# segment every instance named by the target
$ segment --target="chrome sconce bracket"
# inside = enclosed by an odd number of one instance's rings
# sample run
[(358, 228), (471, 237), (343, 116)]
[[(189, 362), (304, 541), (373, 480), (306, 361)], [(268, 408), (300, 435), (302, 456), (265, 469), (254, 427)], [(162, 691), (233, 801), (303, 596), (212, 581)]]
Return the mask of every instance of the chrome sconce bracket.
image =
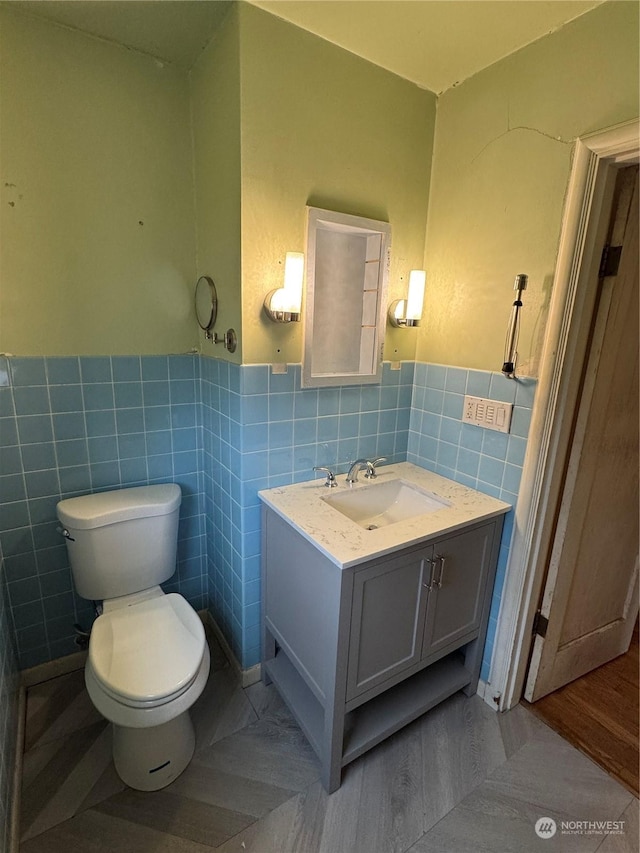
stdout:
[(283, 288), (278, 288), (270, 291), (266, 296), (264, 300), (263, 306), (266, 314), (271, 321), (278, 323), (282, 323), (299, 322), (301, 318), (301, 312), (286, 311), (275, 307), (274, 302), (277, 303), (278, 298), (277, 294), (280, 294)]
[(390, 305), (388, 311), (388, 318), (391, 326), (398, 328), (408, 328), (420, 326), (420, 320), (413, 318), (406, 318), (407, 299), (396, 299)]

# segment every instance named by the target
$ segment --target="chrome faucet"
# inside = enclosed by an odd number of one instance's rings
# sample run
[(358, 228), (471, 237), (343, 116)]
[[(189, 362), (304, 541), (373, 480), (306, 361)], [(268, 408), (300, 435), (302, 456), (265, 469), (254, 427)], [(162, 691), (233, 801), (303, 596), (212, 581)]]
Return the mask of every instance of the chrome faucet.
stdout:
[(386, 457), (380, 457), (372, 461), (365, 459), (358, 459), (351, 465), (347, 474), (346, 481), (350, 486), (358, 481), (358, 473), (362, 470), (366, 470), (365, 479), (374, 479), (377, 477), (376, 470), (376, 466), (382, 462), (386, 461)]
[(369, 461), (365, 459), (358, 459), (351, 465), (347, 474), (346, 481), (349, 485), (351, 485), (356, 482), (357, 482), (358, 474), (361, 470), (368, 469)]

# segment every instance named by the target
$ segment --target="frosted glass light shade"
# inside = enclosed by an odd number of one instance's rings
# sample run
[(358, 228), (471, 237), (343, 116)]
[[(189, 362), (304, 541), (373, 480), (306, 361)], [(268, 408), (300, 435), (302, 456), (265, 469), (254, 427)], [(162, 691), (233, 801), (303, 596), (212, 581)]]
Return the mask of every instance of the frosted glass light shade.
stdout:
[(301, 309), (303, 279), (304, 267), (304, 255), (301, 253), (287, 252), (285, 262), (284, 287), (283, 289), (284, 293), (282, 310), (294, 313), (300, 313)]
[(419, 325), (422, 317), (426, 272), (422, 270), (412, 270), (410, 274), (407, 298), (393, 301), (389, 307), (388, 312), (389, 321), (393, 327), (409, 328)]
[(420, 321), (422, 315), (426, 277), (426, 272), (423, 270), (411, 270), (410, 275), (406, 311), (406, 320)]
[(304, 255), (301, 253), (287, 252), (285, 261), (284, 286), (269, 292), (265, 298), (264, 303), (265, 314), (274, 322), (283, 323), (296, 322), (300, 320), (304, 271)]

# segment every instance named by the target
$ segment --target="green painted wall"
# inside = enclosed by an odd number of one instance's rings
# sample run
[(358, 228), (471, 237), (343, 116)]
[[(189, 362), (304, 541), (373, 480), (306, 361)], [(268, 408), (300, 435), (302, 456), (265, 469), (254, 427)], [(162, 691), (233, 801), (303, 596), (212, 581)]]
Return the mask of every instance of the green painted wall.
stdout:
[(573, 143), (577, 137), (639, 116), (638, 3), (611, 1), (450, 90), (439, 98), (425, 262), (428, 276), (425, 316), (418, 343), (418, 359), (492, 370), (501, 369), (506, 326), (514, 293), (512, 288), (515, 274), (525, 272), (531, 277), (525, 296), (519, 349), (522, 372), (536, 375), (559, 239), (564, 199), (570, 172)]
[[(488, 369), (499, 368), (515, 273), (529, 273), (519, 357), (526, 371), (536, 374), (575, 137), (638, 115), (638, 4), (611, 1), (440, 96), (433, 158), (436, 96), (247, 3), (235, 6), (189, 76), (137, 53), (1, 7), (0, 194), (0, 350), (23, 355), (180, 352), (199, 344), (203, 351), (249, 363), (301, 360), (303, 326), (274, 326), (263, 317), (262, 302), (266, 291), (280, 285), (285, 251), (305, 249), (305, 204), (389, 220), (393, 228), (390, 298), (404, 296), (409, 268), (427, 266), (428, 280), (424, 325), (418, 331), (387, 330), (386, 358), (414, 358)], [(241, 344), (233, 357), (199, 336), (193, 315), (193, 286), (198, 273), (212, 275), (220, 293), (218, 333), (233, 325)]]
[(186, 351), (197, 344), (197, 328), (193, 320), (192, 295), (195, 272), (195, 238), (188, 85), (187, 76), (140, 54), (7, 9), (6, 3), (1, 14), (0, 196), (0, 350), (22, 355), (158, 353)]
[(190, 80), (196, 198), (197, 258), (198, 275), (208, 275), (213, 278), (218, 295), (219, 307), (215, 331), (221, 335), (229, 327), (236, 329), (239, 339), (237, 351), (232, 355), (223, 350), (222, 345), (215, 345), (200, 332), (201, 352), (241, 363), (244, 338), (243, 332), (241, 281), (241, 155), (240, 132), (240, 44), (238, 10), (235, 6), (192, 70)]
[[(389, 282), (392, 298), (405, 296), (408, 270), (422, 265), (436, 99), (434, 95), (317, 37), (247, 4), (240, 4), (240, 32), (242, 135), (242, 240), (243, 360), (247, 363), (300, 361), (302, 350), (302, 324), (278, 326), (263, 318), (262, 303), (267, 290), (281, 286), (285, 251), (305, 251), (306, 204), (388, 221), (392, 224), (392, 262)], [(387, 336), (385, 358), (414, 358), (416, 333), (392, 329)], [(336, 312), (336, 334), (340, 334), (340, 316)]]

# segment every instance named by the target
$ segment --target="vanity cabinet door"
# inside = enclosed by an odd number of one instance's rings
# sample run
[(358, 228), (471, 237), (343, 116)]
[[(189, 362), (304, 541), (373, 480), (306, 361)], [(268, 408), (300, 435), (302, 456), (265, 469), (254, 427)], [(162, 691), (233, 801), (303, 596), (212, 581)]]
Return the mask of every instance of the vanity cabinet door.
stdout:
[(428, 559), (431, 552), (430, 548), (354, 571), (350, 640), (347, 679), (347, 700), (354, 698), (419, 662), (421, 655), (427, 596), (425, 582), (431, 569)]
[(447, 538), (435, 543), (433, 549), (434, 570), (429, 597), (424, 637), (423, 658), (450, 646), (454, 648), (457, 641), (468, 639), (480, 628), (485, 587), (490, 565), (495, 524), (491, 523)]

